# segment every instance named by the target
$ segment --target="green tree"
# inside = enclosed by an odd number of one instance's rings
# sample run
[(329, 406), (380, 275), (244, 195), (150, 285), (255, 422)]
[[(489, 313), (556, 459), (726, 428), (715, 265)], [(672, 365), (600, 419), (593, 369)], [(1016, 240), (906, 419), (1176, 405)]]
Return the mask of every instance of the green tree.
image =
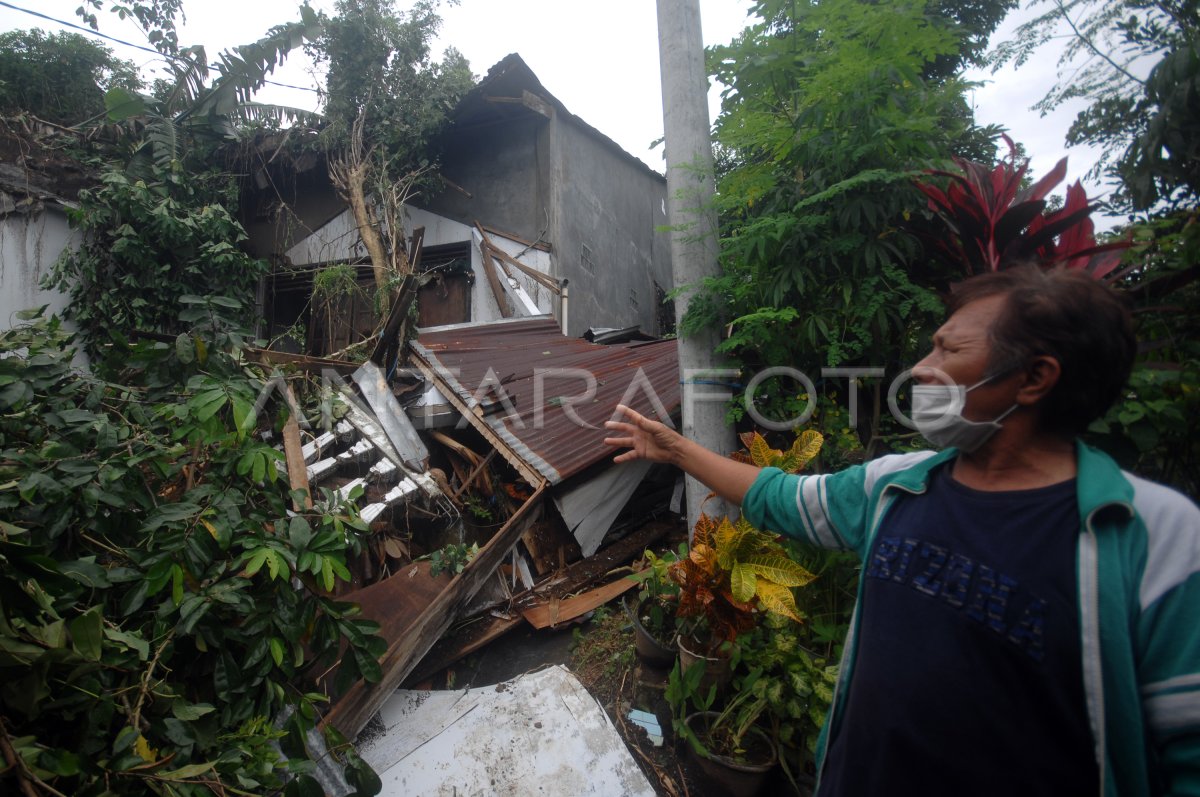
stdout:
[(89, 355), (96, 356), (104, 344), (130, 336), (134, 331), (179, 334), (182, 297), (218, 292), (237, 297), (246, 305), (239, 320), (248, 324), (255, 314), (251, 308), (257, 282), (265, 271), (265, 264), (246, 255), (238, 246), (247, 237), (235, 214), (237, 205), (236, 183), (230, 175), (211, 170), (189, 173), (155, 170), (155, 177), (148, 180), (132, 177), (121, 167), (105, 172), (98, 186), (80, 192), (79, 207), (70, 212), (71, 224), (84, 233), (80, 247), (66, 251), (53, 272), (54, 285), (72, 297), (65, 314), (80, 326)]
[[(923, 0), (882, 5), (840, 0), (801, 3), (765, 0), (752, 8), (759, 21), (729, 45), (710, 50), (710, 70), (728, 87), (716, 129), (719, 157), (718, 205), (722, 219), (723, 276), (709, 283), (708, 292), (684, 325), (729, 324), (733, 333), (721, 346), (751, 371), (771, 365), (792, 365), (815, 375), (823, 365), (882, 365), (895, 374), (916, 350), (919, 330), (931, 325), (940, 307), (919, 264), (921, 248), (901, 225), (921, 204), (910, 182), (919, 169), (946, 161), (951, 155), (991, 148), (988, 134), (973, 127), (963, 98), (967, 85), (954, 77), (927, 79), (940, 58), (963, 58), (964, 34), (952, 21), (933, 14)], [(801, 393), (794, 384), (767, 386), (784, 416)], [(878, 390), (865, 436), (877, 444), (881, 418)]]
[[(176, 56), (180, 49), (175, 21), (183, 12), (183, 0), (134, 0), (130, 2), (112, 2), (109, 10), (121, 20), (131, 20), (141, 31), (151, 45), (161, 53), (168, 56)], [(99, 21), (96, 12), (104, 9), (104, 0), (84, 0), (75, 13), (94, 30), (99, 30)]]
[(75, 125), (104, 116), (104, 93), (114, 87), (136, 92), (142, 85), (134, 64), (115, 58), (110, 49), (76, 33), (47, 34), (40, 29), (11, 31), (0, 34), (0, 115), (27, 112), (46, 121), (65, 126)]
[(323, 111), (327, 125), (320, 135), (328, 153), (331, 178), (352, 210), (375, 271), (377, 289), (386, 296), (393, 276), (409, 271), (400, 207), (413, 195), (434, 185), (437, 154), (433, 142), (448, 120), (448, 114), (474, 83), (467, 61), (451, 47), (440, 62), (433, 59), (430, 46), (440, 25), (436, 0), (419, 0), (406, 12), (397, 11), (392, 0), (339, 0), (335, 14), (309, 49), (316, 62), (327, 66)]
[[(80, 193), (80, 207), (71, 213), (72, 224), (83, 233), (82, 245), (63, 254), (49, 281), (72, 296), (66, 315), (80, 325), (86, 350), (93, 355), (115, 335), (119, 341), (134, 332), (178, 333), (181, 297), (218, 291), (234, 295), (245, 309), (243, 323), (253, 317), (254, 291), (266, 265), (239, 249), (246, 233), (237, 219), (238, 198), (235, 177), (228, 168), (234, 156), (221, 147), (239, 140), (254, 120), (278, 121), (282, 109), (254, 104), (251, 98), (277, 64), (322, 24), (308, 5), (301, 8), (301, 21), (273, 27), (263, 39), (222, 54), (214, 68), (217, 77), (209, 82), (210, 67), (202, 47), (177, 48), (170, 61), (175, 79), (159, 96), (148, 96), (114, 86), (104, 97), (109, 121), (115, 123), (116, 145), (92, 154), (102, 164), (99, 184)], [(157, 22), (161, 30), (170, 20)]]
[(1053, 0), (1048, 11), (1018, 28), (1013, 39), (999, 46), (992, 58), (995, 68), (1011, 62), (1020, 66), (1066, 28), (1072, 33), (1059, 61), (1059, 79), (1035, 108), (1048, 111), (1069, 100), (1081, 99), (1089, 103), (1075, 119), (1067, 135), (1067, 144), (1089, 143), (1101, 148), (1103, 155), (1094, 168), (1095, 175), (1108, 174), (1117, 189), (1113, 200), (1124, 209), (1150, 210), (1162, 203), (1171, 206), (1193, 206), (1200, 195), (1199, 142), (1200, 106), (1200, 7), (1192, 0)]

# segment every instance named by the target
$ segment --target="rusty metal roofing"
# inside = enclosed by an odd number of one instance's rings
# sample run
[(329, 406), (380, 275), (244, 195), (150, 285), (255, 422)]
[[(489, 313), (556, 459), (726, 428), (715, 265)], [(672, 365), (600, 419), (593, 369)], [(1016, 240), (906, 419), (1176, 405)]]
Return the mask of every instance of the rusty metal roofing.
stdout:
[[(675, 340), (602, 345), (563, 336), (553, 318), (544, 316), (478, 324), (462, 324), (421, 330), (411, 347), (418, 366), (434, 379), (440, 390), (465, 413), (472, 424), (532, 483), (539, 476), (556, 485), (616, 452), (601, 443), (606, 434), (602, 424), (613, 417), (615, 405), (623, 402), (651, 418), (675, 413), (680, 405), (680, 381)], [(482, 399), (501, 398), (500, 410), (485, 415), (478, 408)]]

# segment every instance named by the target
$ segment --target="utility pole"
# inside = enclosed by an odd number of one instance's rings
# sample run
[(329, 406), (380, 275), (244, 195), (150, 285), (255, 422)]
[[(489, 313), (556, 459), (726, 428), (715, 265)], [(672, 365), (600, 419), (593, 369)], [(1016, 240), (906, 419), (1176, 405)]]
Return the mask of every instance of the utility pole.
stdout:
[[(698, 0), (657, 0), (657, 8), (667, 171), (668, 221), (671, 228), (671, 255), (675, 288), (693, 286), (674, 300), (677, 330), (689, 305), (691, 296), (704, 278), (719, 275), (717, 215), (712, 205), (714, 190), (714, 171), (707, 101), (707, 80)], [(679, 337), (679, 361), (683, 402), (681, 434), (725, 456), (735, 450), (734, 430), (724, 422), (726, 390), (718, 386), (732, 381), (730, 372), (723, 372), (714, 350), (720, 339), (716, 329)], [(711, 491), (699, 482), (687, 476), (686, 485), (688, 530), (693, 529), (703, 507), (710, 516), (719, 516), (729, 509), (718, 498), (703, 501)]]

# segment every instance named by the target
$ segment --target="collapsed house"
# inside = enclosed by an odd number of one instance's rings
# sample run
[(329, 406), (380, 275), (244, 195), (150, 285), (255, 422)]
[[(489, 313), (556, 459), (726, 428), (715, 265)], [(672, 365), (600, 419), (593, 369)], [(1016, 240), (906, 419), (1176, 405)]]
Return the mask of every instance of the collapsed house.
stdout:
[[(563, 336), (553, 317), (539, 317), (424, 329), (412, 343), (407, 378), (420, 381), (420, 389), (393, 388), (373, 362), (358, 365), (341, 387), (345, 412), (333, 429), (284, 442), (289, 479), (300, 489), (324, 488), (347, 497), (363, 486), (360, 514), (371, 523), (377, 544), (367, 554), (361, 582), (375, 581), (341, 597), (361, 604), (365, 616), (378, 622), (388, 646), (380, 683), (358, 682), (338, 698), (326, 720), (352, 739), (399, 684), (427, 675), (524, 622), (545, 628), (572, 620), (631, 588), (634, 582), (608, 573), (631, 560), (665, 531), (664, 525), (644, 525), (652, 506), (664, 507), (676, 485), (672, 475), (646, 483), (647, 463), (612, 464), (603, 425), (619, 402), (665, 420), (678, 411), (681, 396), (674, 340), (603, 345)], [(458, 574), (434, 575), (429, 561), (411, 556), (448, 542), (473, 542), (479, 550)], [(483, 613), (486, 620), (472, 625), (470, 638), (441, 638), (457, 619)], [(467, 494), (490, 502), (490, 525), (469, 522)], [(610, 535), (628, 502), (640, 491), (643, 499), (628, 523)], [(293, 357), (292, 363), (313, 365), (311, 358)], [(408, 395), (405, 408), (395, 396)]]
[[(280, 344), (258, 355), (275, 365), (340, 374), (346, 413), (332, 428), (291, 440), (288, 476), (347, 496), (364, 487), (358, 506), (377, 543), (362, 564), (358, 588), (344, 595), (378, 623), (388, 646), (378, 683), (357, 682), (337, 695), (325, 721), (353, 740), (399, 686), (419, 681), (519, 625), (554, 626), (585, 614), (635, 584), (610, 572), (631, 562), (668, 527), (644, 521), (678, 500), (681, 486), (673, 472), (653, 471), (647, 463), (613, 464), (603, 428), (619, 402), (668, 422), (681, 406), (676, 341), (659, 339), (673, 328), (673, 311), (664, 300), (672, 287), (665, 203), (666, 180), (565, 109), (515, 54), (497, 64), (455, 110), (443, 144), (444, 191), (405, 206), (412, 272), (392, 309), (393, 320), (408, 318), (413, 303), (416, 331), (405, 340), (389, 322), (363, 366), (319, 358), (375, 333), (378, 315), (362, 290), (332, 310), (313, 312), (313, 276), (332, 264), (352, 264), (365, 288), (374, 278), (355, 220), (337, 198), (318, 157), (300, 161), (263, 158), (244, 219), (255, 253), (274, 263), (264, 290), (262, 336)], [(430, 553), (456, 544), (479, 549), (459, 572), (434, 575)]]
[[(242, 204), (251, 251), (274, 264), (260, 292), (261, 336), (279, 345), (248, 354), (284, 376), (303, 370), (335, 386), (338, 411), (329, 424), (301, 429), (297, 411), (279, 443), (292, 487), (354, 499), (374, 534), (355, 571), (356, 587), (338, 597), (360, 603), (388, 643), (379, 683), (356, 682), (337, 695), (325, 722), (353, 739), (399, 685), (415, 683), (521, 624), (550, 628), (579, 617), (635, 585), (610, 571), (632, 561), (667, 528), (642, 522), (677, 499), (681, 486), (672, 472), (652, 473), (646, 462), (613, 466), (603, 427), (618, 402), (667, 421), (680, 410), (680, 382), (675, 341), (658, 339), (673, 329), (665, 179), (564, 108), (516, 55), (507, 56), (456, 108), (442, 149), (446, 190), (405, 208), (414, 273), (366, 363), (323, 357), (375, 332), (378, 314), (362, 291), (321, 317), (310, 308), (314, 274), (331, 263), (349, 263), (365, 285), (372, 275), (354, 220), (336, 197), (319, 157), (262, 163)], [(0, 172), (0, 284), (5, 316), (42, 303), (61, 311), (68, 298), (40, 287), (41, 278), (65, 248), (79, 243), (66, 222), (73, 199), (57, 166), (43, 180), (28, 165)], [(435, 575), (428, 554), (450, 544), (479, 547), (461, 571)], [(414, 304), (417, 333), (407, 342), (398, 332)], [(467, 617), (480, 618), (459, 634), (455, 624)]]
[[(551, 312), (567, 335), (580, 336), (591, 327), (636, 328), (655, 336), (673, 330), (673, 310), (664, 300), (673, 287), (666, 213), (666, 179), (564, 108), (516, 54), (503, 58), (458, 105), (441, 140), (443, 189), (434, 196), (419, 196), (406, 205), (405, 229), (422, 232), (419, 271), (429, 276), (416, 301), (421, 327)], [(273, 273), (265, 289), (263, 338), (275, 339), (302, 318), (308, 325), (304, 349), (315, 354), (336, 350), (354, 335), (368, 334), (375, 314), (364, 294), (338, 312), (345, 327), (322, 339), (313, 329), (326, 323), (308, 310), (314, 274), (329, 263), (355, 263), (362, 285), (371, 283), (371, 270), (351, 212), (336, 195), (321, 156), (310, 153), (291, 158), (274, 139), (262, 142), (242, 204), (251, 253), (272, 261)]]

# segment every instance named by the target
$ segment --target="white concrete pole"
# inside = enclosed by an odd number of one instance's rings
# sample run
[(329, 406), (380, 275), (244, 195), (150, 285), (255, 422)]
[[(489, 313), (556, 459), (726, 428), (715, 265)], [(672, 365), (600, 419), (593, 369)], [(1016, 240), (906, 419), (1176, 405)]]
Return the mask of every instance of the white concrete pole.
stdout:
[[(705, 69), (699, 0), (657, 0), (661, 76), (663, 100), (668, 198), (668, 221), (671, 227), (671, 254), (675, 287), (698, 286), (703, 278), (719, 274), (716, 212), (713, 207), (714, 171), (707, 102), (708, 81)], [(679, 361), (683, 392), (682, 434), (725, 456), (736, 448), (735, 431), (724, 422), (724, 399), (730, 391), (719, 385), (734, 381), (714, 353), (720, 331), (712, 329), (679, 339)], [(702, 508), (715, 518), (732, 510), (716, 498), (705, 501), (711, 490), (688, 476), (686, 487), (688, 529), (693, 529)], [(685, 314), (696, 288), (692, 287), (674, 299), (677, 326)]]

